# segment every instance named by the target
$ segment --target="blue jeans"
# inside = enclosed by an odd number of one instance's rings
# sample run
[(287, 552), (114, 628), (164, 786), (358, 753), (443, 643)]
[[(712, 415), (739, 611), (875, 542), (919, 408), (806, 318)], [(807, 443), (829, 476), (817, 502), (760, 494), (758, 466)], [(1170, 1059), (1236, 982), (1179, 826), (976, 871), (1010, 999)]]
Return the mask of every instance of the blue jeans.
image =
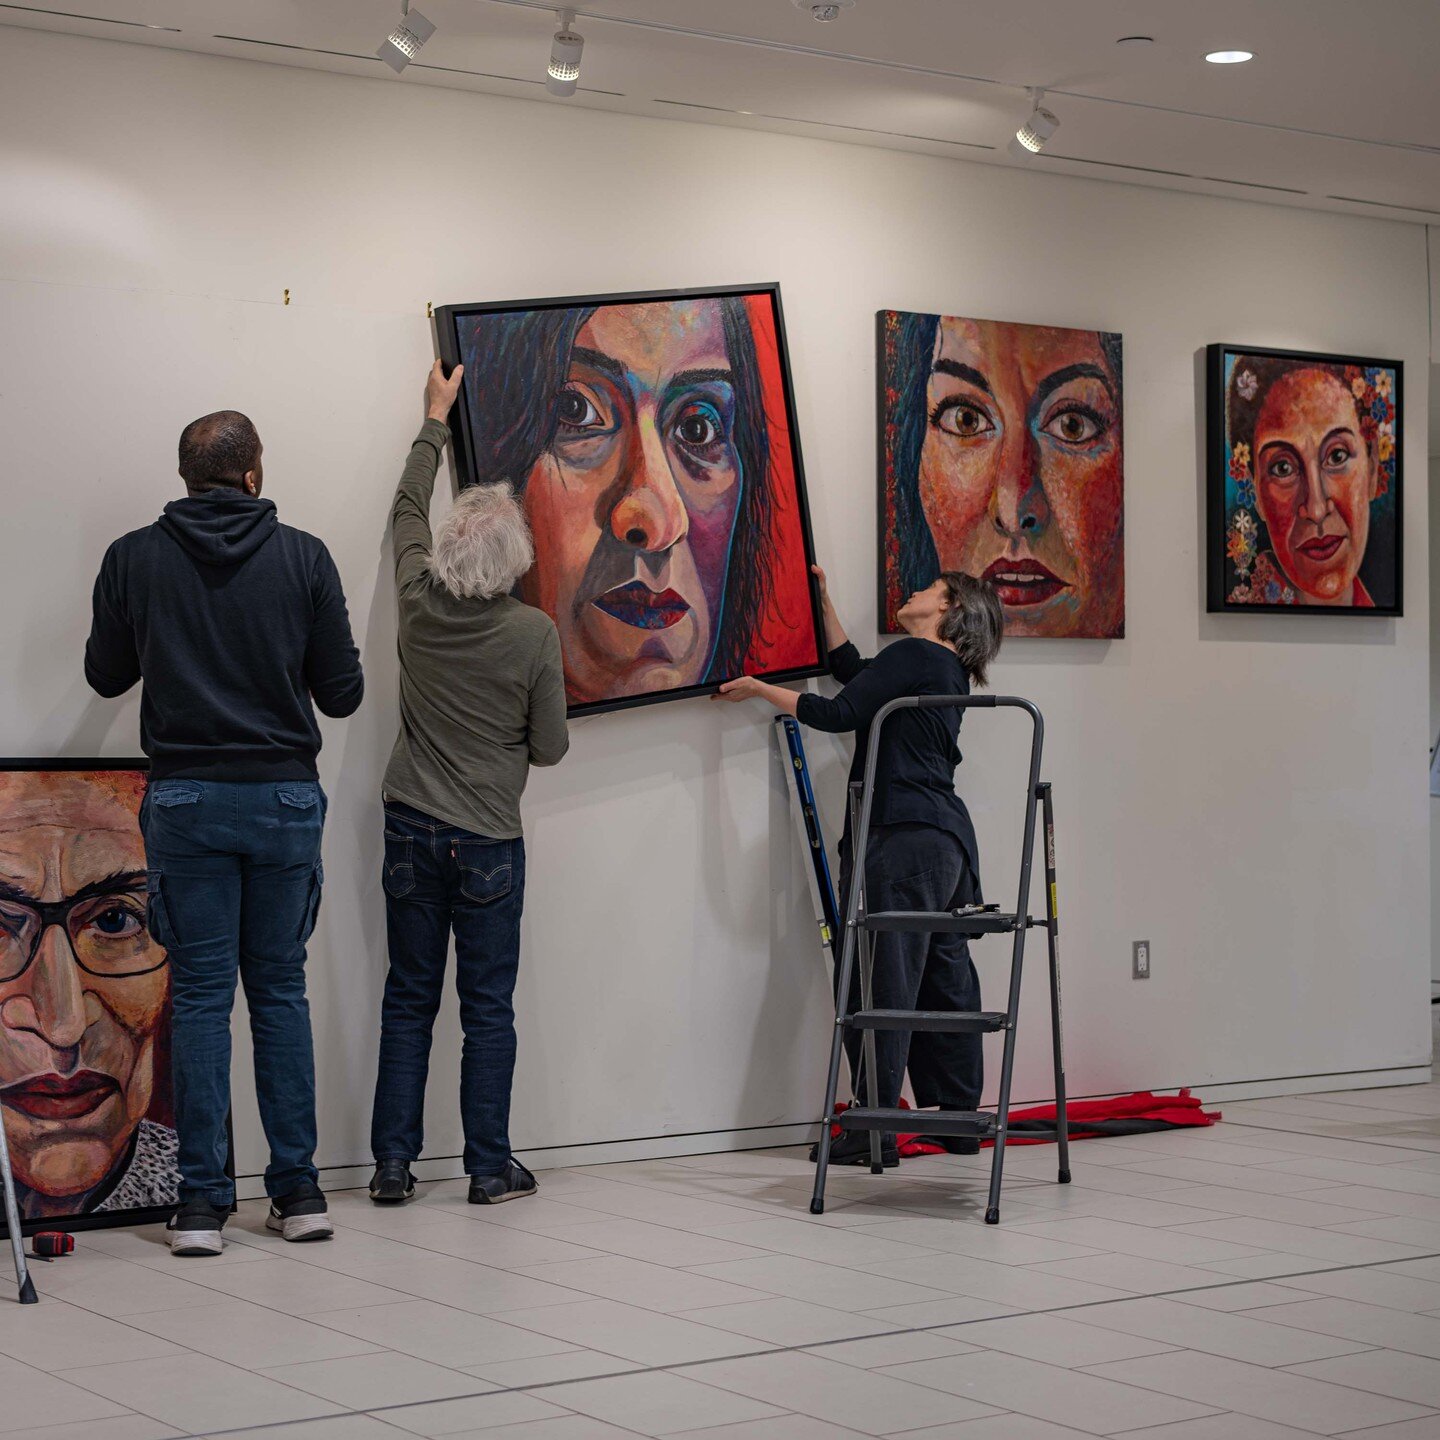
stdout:
[(496, 1176), (510, 1157), (508, 1125), (516, 1046), (512, 1000), (517, 975), (525, 877), (525, 852), (523, 839), (496, 840), (477, 835), (394, 801), (385, 804), (383, 887), (386, 895), (389, 965), (383, 1001), (379, 1067), (372, 1121), (372, 1148), (375, 1160), (415, 1161), (422, 1153), (424, 1100), (434, 1023), (442, 998), (450, 933), (455, 933), (458, 991), (463, 1032), (460, 1095), (467, 1175)]
[(323, 878), (320, 855), (326, 796), (314, 780), (267, 783), (210, 782), (176, 778), (155, 782), (146, 793), (141, 816), (149, 866), (149, 926), (168, 952), (172, 976), (172, 1064), (182, 1201), (199, 1198), (223, 1208), (234, 1202), (234, 1184), (227, 1171), (232, 1012), (238, 975), (244, 986), (250, 1015), (259, 1110), (272, 1156), (264, 1179), (269, 1196), (281, 1196), (318, 1177), (313, 1162), (316, 1138), (313, 1048), (304, 976), (306, 943), (314, 929)]

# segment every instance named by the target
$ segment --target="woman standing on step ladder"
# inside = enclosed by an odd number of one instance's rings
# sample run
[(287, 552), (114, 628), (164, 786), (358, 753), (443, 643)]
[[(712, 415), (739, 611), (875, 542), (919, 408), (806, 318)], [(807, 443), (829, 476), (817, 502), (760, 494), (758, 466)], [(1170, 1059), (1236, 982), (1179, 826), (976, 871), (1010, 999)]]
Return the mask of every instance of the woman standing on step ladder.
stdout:
[[(987, 682), (988, 668), (1000, 649), (1004, 616), (1000, 600), (990, 583), (952, 571), (910, 596), (897, 615), (907, 635), (868, 660), (861, 657), (839, 622), (821, 567), (815, 567), (823, 604), (829, 671), (844, 686), (834, 699), (791, 691), (747, 676), (722, 685), (717, 698), (734, 702), (758, 697), (815, 730), (857, 734), (850, 784), (862, 782), (870, 727), (880, 708), (896, 698), (921, 695), (964, 695)], [(963, 709), (906, 709), (888, 718), (878, 759), (865, 876), (868, 911), (953, 909), (980, 900), (978, 845), (968, 810), (954, 789), (954, 772), (961, 759), (957, 742)], [(883, 931), (874, 937), (873, 1006), (878, 1009), (979, 1011), (980, 983), (963, 935)], [(879, 1030), (875, 1033), (878, 1104), (897, 1107), (907, 1063), (918, 1107), (977, 1110), (984, 1080), (981, 1035)], [(869, 1137), (848, 1131), (831, 1148), (830, 1163), (869, 1164)], [(841, 845), (841, 914), (845, 913), (853, 861), (848, 813)], [(853, 1029), (845, 1038), (852, 1074), (858, 1076), (862, 1037)], [(978, 1153), (978, 1140), (948, 1136), (942, 1142), (954, 1153)], [(883, 1165), (898, 1164), (896, 1137), (887, 1133), (882, 1140)], [(860, 1009), (858, 971), (847, 1008)]]

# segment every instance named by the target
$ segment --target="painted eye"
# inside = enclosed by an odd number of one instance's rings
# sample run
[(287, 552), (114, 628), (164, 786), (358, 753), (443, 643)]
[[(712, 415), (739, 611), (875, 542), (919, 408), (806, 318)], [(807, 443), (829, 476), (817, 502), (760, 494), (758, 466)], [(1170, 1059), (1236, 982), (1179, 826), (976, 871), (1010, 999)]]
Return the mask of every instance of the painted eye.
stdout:
[(1326, 457), (1326, 464), (1335, 468), (1343, 467), (1353, 457), (1350, 448), (1342, 444), (1337, 444), (1328, 451)]
[(1287, 458), (1281, 457), (1272, 462), (1267, 468), (1267, 474), (1270, 478), (1280, 481), (1286, 481), (1294, 478), (1297, 472), (1294, 462)]
[(984, 410), (976, 404), (962, 401), (945, 405), (937, 413), (933, 422), (942, 430), (963, 438), (975, 438), (992, 431), (996, 428)]
[(1102, 435), (1107, 428), (1098, 416), (1087, 410), (1077, 409), (1066, 409), (1051, 418), (1044, 427), (1045, 432), (1064, 443), (1074, 445), (1084, 444)]
[(131, 907), (116, 903), (107, 906), (92, 916), (86, 923), (101, 939), (108, 941), (128, 939), (140, 933), (145, 928), (139, 916)]
[(32, 913), (18, 908), (13, 909), (0, 903), (0, 937), (19, 937), (25, 933)]
[(715, 443), (724, 436), (718, 418), (712, 411), (702, 408), (694, 408), (681, 413), (676, 426), (676, 434), (682, 443), (692, 448), (703, 448)]
[(603, 428), (604, 420), (595, 404), (579, 390), (567, 389), (560, 392), (557, 403), (557, 418), (561, 427), (570, 430), (591, 430)]

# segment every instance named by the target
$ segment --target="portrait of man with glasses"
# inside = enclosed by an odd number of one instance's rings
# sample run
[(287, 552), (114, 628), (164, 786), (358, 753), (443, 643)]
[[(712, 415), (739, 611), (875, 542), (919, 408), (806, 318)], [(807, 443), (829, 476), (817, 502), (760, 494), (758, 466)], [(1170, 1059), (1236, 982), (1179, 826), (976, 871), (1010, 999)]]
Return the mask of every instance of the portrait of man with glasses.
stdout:
[(147, 778), (141, 769), (58, 768), (0, 768), (0, 1098), (24, 1220), (39, 1220), (174, 1206), (179, 1186), (168, 1069), (169, 965), (147, 921), (147, 866), (138, 816)]

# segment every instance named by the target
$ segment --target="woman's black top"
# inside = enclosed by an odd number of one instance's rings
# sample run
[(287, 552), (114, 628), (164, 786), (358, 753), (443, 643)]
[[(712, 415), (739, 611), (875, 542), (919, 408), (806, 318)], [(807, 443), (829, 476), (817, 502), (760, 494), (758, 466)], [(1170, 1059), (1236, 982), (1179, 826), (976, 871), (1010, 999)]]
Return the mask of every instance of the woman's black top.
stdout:
[[(922, 823), (954, 834), (965, 849), (973, 871), (978, 877), (978, 845), (968, 810), (954, 789), (954, 771), (962, 758), (956, 742), (963, 709), (901, 709), (886, 719), (877, 761), (872, 825)], [(811, 694), (799, 696), (796, 719), (812, 728), (835, 733), (856, 731), (856, 746), (849, 777), (851, 783), (862, 782), (872, 719), (887, 702), (903, 696), (970, 694), (969, 677), (953, 649), (929, 640), (908, 637), (887, 647), (871, 660), (863, 659), (849, 641), (828, 654), (829, 671), (844, 687), (834, 699)]]

